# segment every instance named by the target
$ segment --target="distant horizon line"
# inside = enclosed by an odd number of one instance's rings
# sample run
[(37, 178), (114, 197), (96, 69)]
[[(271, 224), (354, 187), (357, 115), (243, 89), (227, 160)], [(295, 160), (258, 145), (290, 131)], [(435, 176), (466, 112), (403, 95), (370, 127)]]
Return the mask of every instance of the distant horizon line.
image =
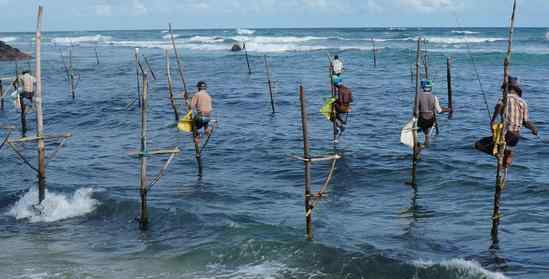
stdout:
[[(319, 30), (322, 29), (390, 29), (392, 28), (397, 29), (401, 28), (410, 29), (483, 29), (493, 28), (502, 29), (508, 29), (508, 26), (501, 26), (497, 27), (493, 26), (459, 27), (454, 26), (442, 27), (429, 27), (425, 26), (421, 27), (417, 26), (380, 26), (376, 27), (254, 27), (239, 27), (217, 28), (171, 28), (175, 31), (193, 31), (236, 30), (240, 29), (257, 30), (271, 30), (276, 29), (280, 30), (301, 29)], [(169, 28), (131, 29), (120, 28), (122, 29), (92, 29), (86, 30), (82, 29), (66, 30), (57, 29), (49, 30), (43, 30), (42, 33), (55, 32), (97, 32), (120, 31), (164, 31)], [(549, 27), (541, 26), (516, 26), (515, 29), (549, 29)], [(0, 33), (33, 33), (36, 31), (0, 31)]]

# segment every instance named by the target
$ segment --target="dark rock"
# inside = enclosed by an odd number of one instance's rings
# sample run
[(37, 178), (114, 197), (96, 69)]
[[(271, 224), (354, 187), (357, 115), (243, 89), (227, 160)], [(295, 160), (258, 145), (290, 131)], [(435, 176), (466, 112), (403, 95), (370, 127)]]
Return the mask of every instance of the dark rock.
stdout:
[(242, 51), (242, 47), (238, 44), (234, 44), (231, 49), (232, 52), (237, 52)]
[(30, 59), (33, 57), (31, 55), (21, 52), (19, 49), (11, 47), (2, 41), (0, 41), (0, 61), (4, 61), (25, 60)]

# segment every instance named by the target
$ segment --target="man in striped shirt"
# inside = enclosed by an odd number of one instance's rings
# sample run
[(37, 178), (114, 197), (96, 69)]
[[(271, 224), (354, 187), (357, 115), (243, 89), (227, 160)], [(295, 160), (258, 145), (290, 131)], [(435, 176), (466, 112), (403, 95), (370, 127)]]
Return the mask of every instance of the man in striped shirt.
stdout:
[[(512, 164), (512, 148), (518, 144), (520, 137), (520, 131), (523, 126), (531, 130), (534, 135), (538, 136), (538, 129), (533, 122), (529, 120), (528, 110), (528, 106), (526, 102), (522, 97), (522, 89), (521, 89), (517, 78), (509, 76), (509, 92), (507, 100), (507, 104), (505, 108), (505, 112), (503, 112), (503, 99), (499, 100), (495, 108), (495, 112), (490, 123), (495, 124), (498, 116), (504, 116), (504, 123), (505, 139), (507, 147), (504, 158), (504, 167), (506, 168)], [(476, 148), (484, 152), (491, 154), (493, 149), (493, 141), (492, 137), (482, 139), (475, 144)], [(502, 92), (507, 87), (507, 83), (505, 81), (501, 87)]]

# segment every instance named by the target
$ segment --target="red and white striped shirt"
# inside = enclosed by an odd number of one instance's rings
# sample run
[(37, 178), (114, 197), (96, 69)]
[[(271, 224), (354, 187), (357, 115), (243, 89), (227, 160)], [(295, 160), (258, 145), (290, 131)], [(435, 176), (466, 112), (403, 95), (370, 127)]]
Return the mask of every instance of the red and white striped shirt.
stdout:
[[(514, 133), (519, 134), (522, 127), (524, 123), (528, 121), (528, 106), (526, 102), (512, 90), (508, 95), (508, 99), (506, 108), (505, 112), (505, 116), (506, 130)], [(500, 99), (500, 104), (502, 103)]]

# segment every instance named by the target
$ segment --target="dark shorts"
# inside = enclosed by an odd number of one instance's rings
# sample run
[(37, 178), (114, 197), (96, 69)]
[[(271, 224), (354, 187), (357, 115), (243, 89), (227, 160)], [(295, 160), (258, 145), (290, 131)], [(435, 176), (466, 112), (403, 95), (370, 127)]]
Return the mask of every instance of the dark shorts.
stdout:
[(21, 96), (30, 100), (32, 100), (33, 96), (34, 96), (34, 92), (21, 92), (20, 95)]
[(419, 130), (425, 132), (429, 129), (433, 127), (435, 122), (434, 118), (430, 119), (424, 119), (421, 117), (419, 117), (417, 124), (419, 128)]
[[(492, 155), (493, 150), (494, 146), (493, 137), (491, 136), (489, 137), (485, 137), (481, 139), (475, 143), (475, 148), (478, 150), (488, 154)], [(520, 139), (519, 135), (518, 135), (514, 133), (508, 132), (505, 137), (507, 146), (510, 148), (515, 147), (518, 143)]]
[(201, 115), (194, 117), (194, 121), (196, 129), (200, 129), (209, 124), (210, 120), (209, 117), (205, 116), (199, 116)]

